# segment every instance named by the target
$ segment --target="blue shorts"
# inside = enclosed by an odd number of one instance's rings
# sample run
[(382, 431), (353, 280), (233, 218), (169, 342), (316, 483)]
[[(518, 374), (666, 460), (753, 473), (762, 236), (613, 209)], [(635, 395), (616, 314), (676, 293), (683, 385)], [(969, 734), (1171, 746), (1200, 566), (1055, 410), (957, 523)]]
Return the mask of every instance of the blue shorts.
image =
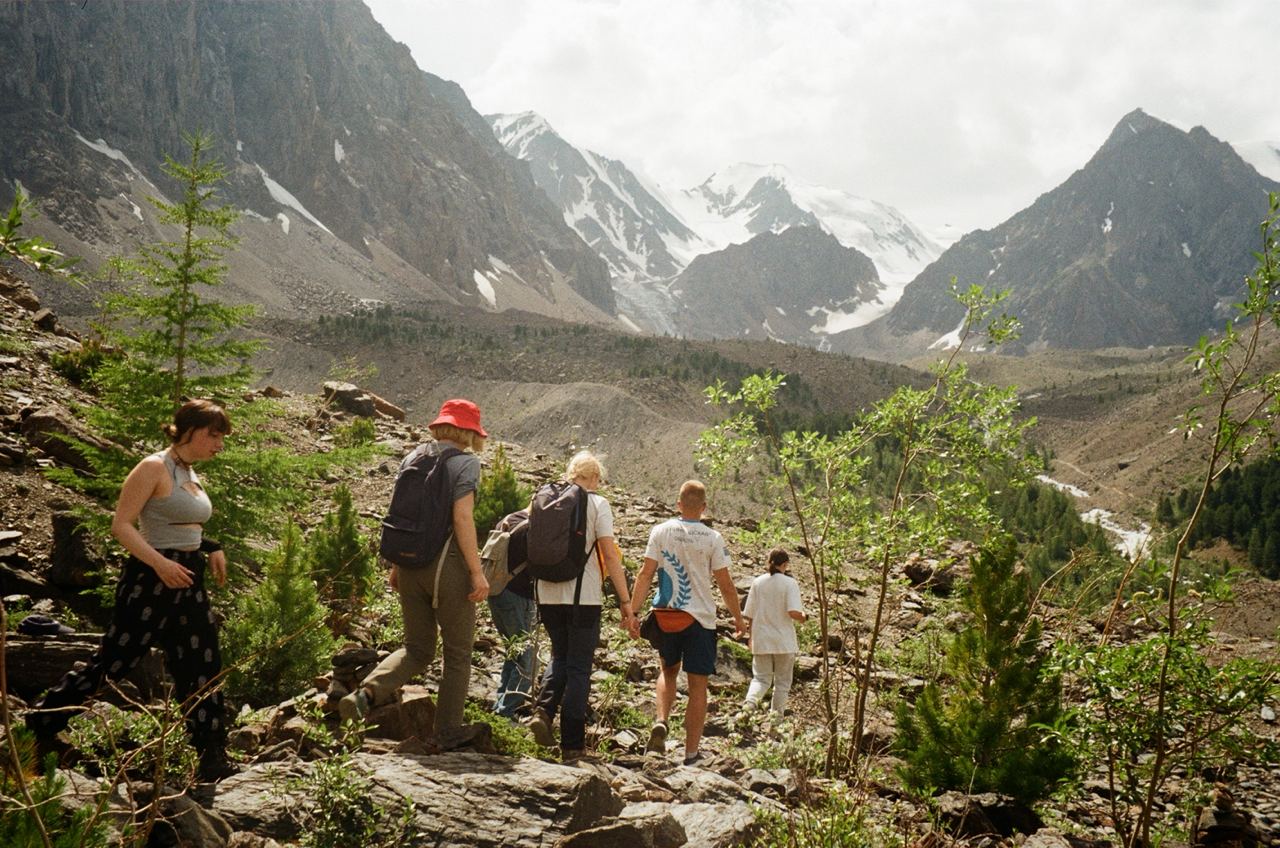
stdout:
[(684, 671), (689, 674), (708, 675), (714, 674), (716, 670), (717, 646), (716, 630), (705, 628), (696, 621), (680, 633), (662, 633), (662, 644), (659, 652), (663, 666), (667, 668), (683, 664)]

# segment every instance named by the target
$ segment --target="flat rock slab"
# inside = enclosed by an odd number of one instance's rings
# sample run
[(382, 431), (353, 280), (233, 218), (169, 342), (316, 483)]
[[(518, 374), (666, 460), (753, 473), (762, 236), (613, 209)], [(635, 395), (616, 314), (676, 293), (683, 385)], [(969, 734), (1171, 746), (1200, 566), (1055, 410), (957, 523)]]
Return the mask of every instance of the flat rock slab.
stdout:
[(657, 802), (645, 802), (629, 805), (619, 817), (624, 821), (648, 819), (666, 812), (684, 829), (687, 841), (682, 848), (735, 848), (749, 843), (762, 829), (752, 805), (742, 801), (728, 803), (690, 803), (668, 804)]
[[(600, 825), (620, 812), (624, 804), (602, 777), (591, 771), (529, 759), (513, 759), (491, 755), (454, 753), (435, 756), (356, 753), (352, 764), (370, 779), (372, 800), (394, 810), (403, 796), (417, 804), (414, 828), (427, 836), (423, 844), (440, 847), (552, 846), (565, 836)], [(212, 809), (235, 828), (288, 842), (299, 837), (297, 815), (307, 801), (297, 790), (287, 789), (287, 780), (306, 775), (312, 764), (296, 762), (261, 764), (219, 783)]]

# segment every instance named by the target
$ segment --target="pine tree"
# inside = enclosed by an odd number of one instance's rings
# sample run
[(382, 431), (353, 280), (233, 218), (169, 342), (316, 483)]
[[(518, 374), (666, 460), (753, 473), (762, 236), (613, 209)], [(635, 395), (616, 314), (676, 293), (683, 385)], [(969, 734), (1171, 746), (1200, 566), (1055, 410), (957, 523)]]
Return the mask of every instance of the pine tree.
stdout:
[(207, 291), (221, 284), (226, 268), (222, 255), (236, 243), (228, 229), (239, 215), (232, 207), (218, 205), (216, 187), (226, 174), (219, 162), (209, 159), (210, 136), (199, 133), (185, 137), (191, 151), (185, 164), (166, 156), (164, 171), (182, 186), (183, 198), (178, 204), (151, 197), (163, 223), (179, 228), (179, 239), (140, 246), (136, 258), (117, 260), (115, 267), (137, 285), (126, 291), (110, 295), (103, 302), (104, 319), (98, 326), (108, 342), (126, 354), (94, 373), (94, 381), (102, 393), (113, 398), (111, 414), (93, 421), (101, 433), (130, 440), (153, 438), (157, 424), (167, 421), (185, 397), (227, 398), (239, 394), (254, 374), (247, 361), (261, 344), (234, 336), (254, 312), (253, 306), (223, 304), (209, 298)]
[(999, 791), (1029, 802), (1046, 796), (1074, 767), (1073, 759), (1057, 730), (1064, 722), (1059, 677), (1049, 672), (1039, 645), (1042, 624), (1030, 611), (1028, 576), (1015, 565), (1016, 547), (1010, 538), (985, 548), (972, 565), (972, 577), (963, 600), (973, 622), (948, 645), (946, 661), (947, 687), (931, 682), (912, 707), (904, 703), (897, 710), (898, 733), (894, 746), (906, 763), (902, 773), (908, 785), (916, 789), (935, 788), (978, 792)]
[(335, 509), (322, 518), (321, 524), (308, 535), (306, 546), (306, 560), (323, 600), (332, 610), (329, 620), (330, 628), (336, 633), (341, 632), (349, 618), (362, 607), (376, 580), (376, 560), (368, 537), (362, 533), (350, 489), (343, 484), (334, 490)]
[[(265, 399), (241, 401), (253, 375), (248, 359), (260, 345), (243, 337), (244, 324), (253, 313), (251, 306), (229, 306), (210, 299), (206, 292), (221, 284), (225, 269), (222, 255), (236, 243), (227, 230), (238, 215), (233, 208), (217, 204), (216, 186), (225, 174), (220, 164), (209, 158), (210, 137), (199, 133), (187, 137), (191, 155), (185, 164), (166, 156), (164, 170), (182, 186), (180, 204), (152, 198), (164, 222), (177, 228), (178, 239), (141, 246), (136, 258), (115, 263), (135, 284), (131, 290), (104, 297), (98, 330), (119, 355), (106, 356), (92, 372), (88, 383), (98, 397), (80, 410), (91, 430), (111, 440), (108, 449), (77, 445), (93, 472), (85, 476), (63, 467), (48, 472), (57, 481), (112, 503), (130, 469), (143, 456), (166, 446), (162, 432), (183, 397), (209, 397), (222, 403), (231, 415), (235, 433), (218, 459), (199, 469), (216, 507), (206, 533), (226, 546), (233, 564), (244, 561), (246, 539), (275, 537), (287, 510), (308, 500), (307, 481), (323, 469), (370, 451), (366, 448), (300, 457), (268, 424), (279, 408)], [(86, 521), (105, 537), (105, 519), (86, 514)], [(239, 580), (244, 572), (233, 567), (230, 579)]]
[(489, 533), (506, 514), (528, 507), (532, 493), (530, 488), (519, 483), (512, 465), (507, 457), (503, 446), (498, 444), (490, 467), (480, 482), (476, 493), (474, 515), (478, 541), (483, 544)]
[(302, 539), (296, 526), (290, 521), (285, 528), (280, 545), (268, 562), (262, 583), (240, 598), (225, 628), (224, 659), (229, 670), (226, 690), (231, 697), (259, 705), (273, 704), (303, 692), (310, 684), (312, 679), (330, 664), (334, 641), (325, 625), (326, 613), (304, 563)]

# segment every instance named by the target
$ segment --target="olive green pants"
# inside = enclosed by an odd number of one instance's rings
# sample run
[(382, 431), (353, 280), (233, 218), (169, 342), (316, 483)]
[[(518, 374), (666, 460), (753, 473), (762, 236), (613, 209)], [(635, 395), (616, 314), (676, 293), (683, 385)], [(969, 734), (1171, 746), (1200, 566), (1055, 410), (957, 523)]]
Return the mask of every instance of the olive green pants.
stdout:
[[(435, 655), (438, 633), (443, 645), (443, 666), (436, 705), (434, 732), (438, 737), (443, 732), (460, 727), (471, 674), (471, 654), (474, 646), (475, 604), (467, 600), (471, 585), (466, 565), (455, 543), (450, 542), (449, 551), (439, 566), (439, 583), (437, 588), (437, 564), (423, 569), (399, 569), (398, 581), (406, 644), (382, 661), (363, 683), (373, 692), (373, 704), (381, 704), (392, 700), (396, 691), (413, 677), (426, 671), (431, 665)], [(438, 602), (432, 605), (438, 588)]]

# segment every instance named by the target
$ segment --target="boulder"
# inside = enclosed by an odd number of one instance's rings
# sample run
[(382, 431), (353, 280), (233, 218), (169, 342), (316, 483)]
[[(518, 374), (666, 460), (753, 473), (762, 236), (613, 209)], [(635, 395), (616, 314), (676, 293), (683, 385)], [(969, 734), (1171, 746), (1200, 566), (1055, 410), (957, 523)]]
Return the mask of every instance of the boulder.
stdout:
[(70, 510), (54, 511), (51, 517), (53, 535), (47, 579), (54, 586), (65, 589), (80, 590), (95, 585), (106, 562), (95, 548), (79, 516)]
[[(6, 660), (5, 669), (8, 689), (12, 692), (29, 701), (56, 683), (78, 663), (86, 663), (100, 646), (101, 634), (74, 633), (67, 635), (55, 635), (35, 637), (10, 636), (6, 641)], [(125, 679), (139, 690), (148, 696), (158, 692), (164, 677), (162, 654), (152, 649)], [(102, 700), (113, 700), (109, 684), (102, 689)]]
[[(158, 803), (159, 818), (155, 823), (147, 844), (151, 848), (225, 848), (232, 834), (232, 829), (220, 816), (201, 807), (197, 801), (187, 795), (168, 787), (162, 786)], [(145, 805), (149, 805), (154, 795), (153, 784), (135, 782), (132, 786), (136, 803), (140, 804), (137, 817), (139, 823), (144, 822), (149, 812)]]
[(1033, 810), (1024, 804), (1012, 798), (994, 793), (983, 793), (971, 795), (956, 791), (947, 791), (936, 798), (938, 814), (951, 834), (963, 838), (997, 834), (1008, 838), (1014, 833), (1033, 834), (1044, 827), (1044, 823)]
[(377, 410), (373, 399), (368, 393), (351, 383), (336, 381), (325, 381), (322, 387), (322, 397), (326, 403), (332, 404), (345, 411), (358, 416), (367, 417), (374, 417)]
[(108, 450), (110, 445), (92, 434), (65, 408), (55, 403), (31, 411), (23, 417), (21, 429), (28, 442), (49, 456), (64, 464), (83, 471), (89, 471), (88, 463), (74, 448), (67, 438), (89, 444), (101, 450)]
[(682, 826), (669, 812), (656, 815), (618, 820), (567, 836), (555, 843), (555, 848), (679, 848), (688, 844), (687, 836)]
[[(394, 808), (403, 796), (416, 803), (414, 829), (429, 834), (432, 846), (490, 848), (552, 845), (559, 838), (603, 824), (621, 811), (623, 804), (602, 777), (591, 771), (528, 759), (514, 759), (478, 754), (453, 753), (434, 756), (355, 753), (351, 759), (352, 767), (368, 776), (372, 801)], [(306, 801), (297, 789), (279, 790), (291, 778), (303, 778), (315, 764), (259, 764), (218, 784), (212, 808), (235, 828), (284, 841), (297, 840), (299, 833), (294, 814)]]
[(748, 844), (760, 832), (761, 827), (751, 806), (743, 801), (731, 803), (683, 803), (670, 805), (658, 802), (644, 802), (628, 806), (619, 817), (624, 820), (645, 819), (665, 813), (670, 814), (684, 830), (687, 840), (684, 844), (685, 848), (733, 848)]

